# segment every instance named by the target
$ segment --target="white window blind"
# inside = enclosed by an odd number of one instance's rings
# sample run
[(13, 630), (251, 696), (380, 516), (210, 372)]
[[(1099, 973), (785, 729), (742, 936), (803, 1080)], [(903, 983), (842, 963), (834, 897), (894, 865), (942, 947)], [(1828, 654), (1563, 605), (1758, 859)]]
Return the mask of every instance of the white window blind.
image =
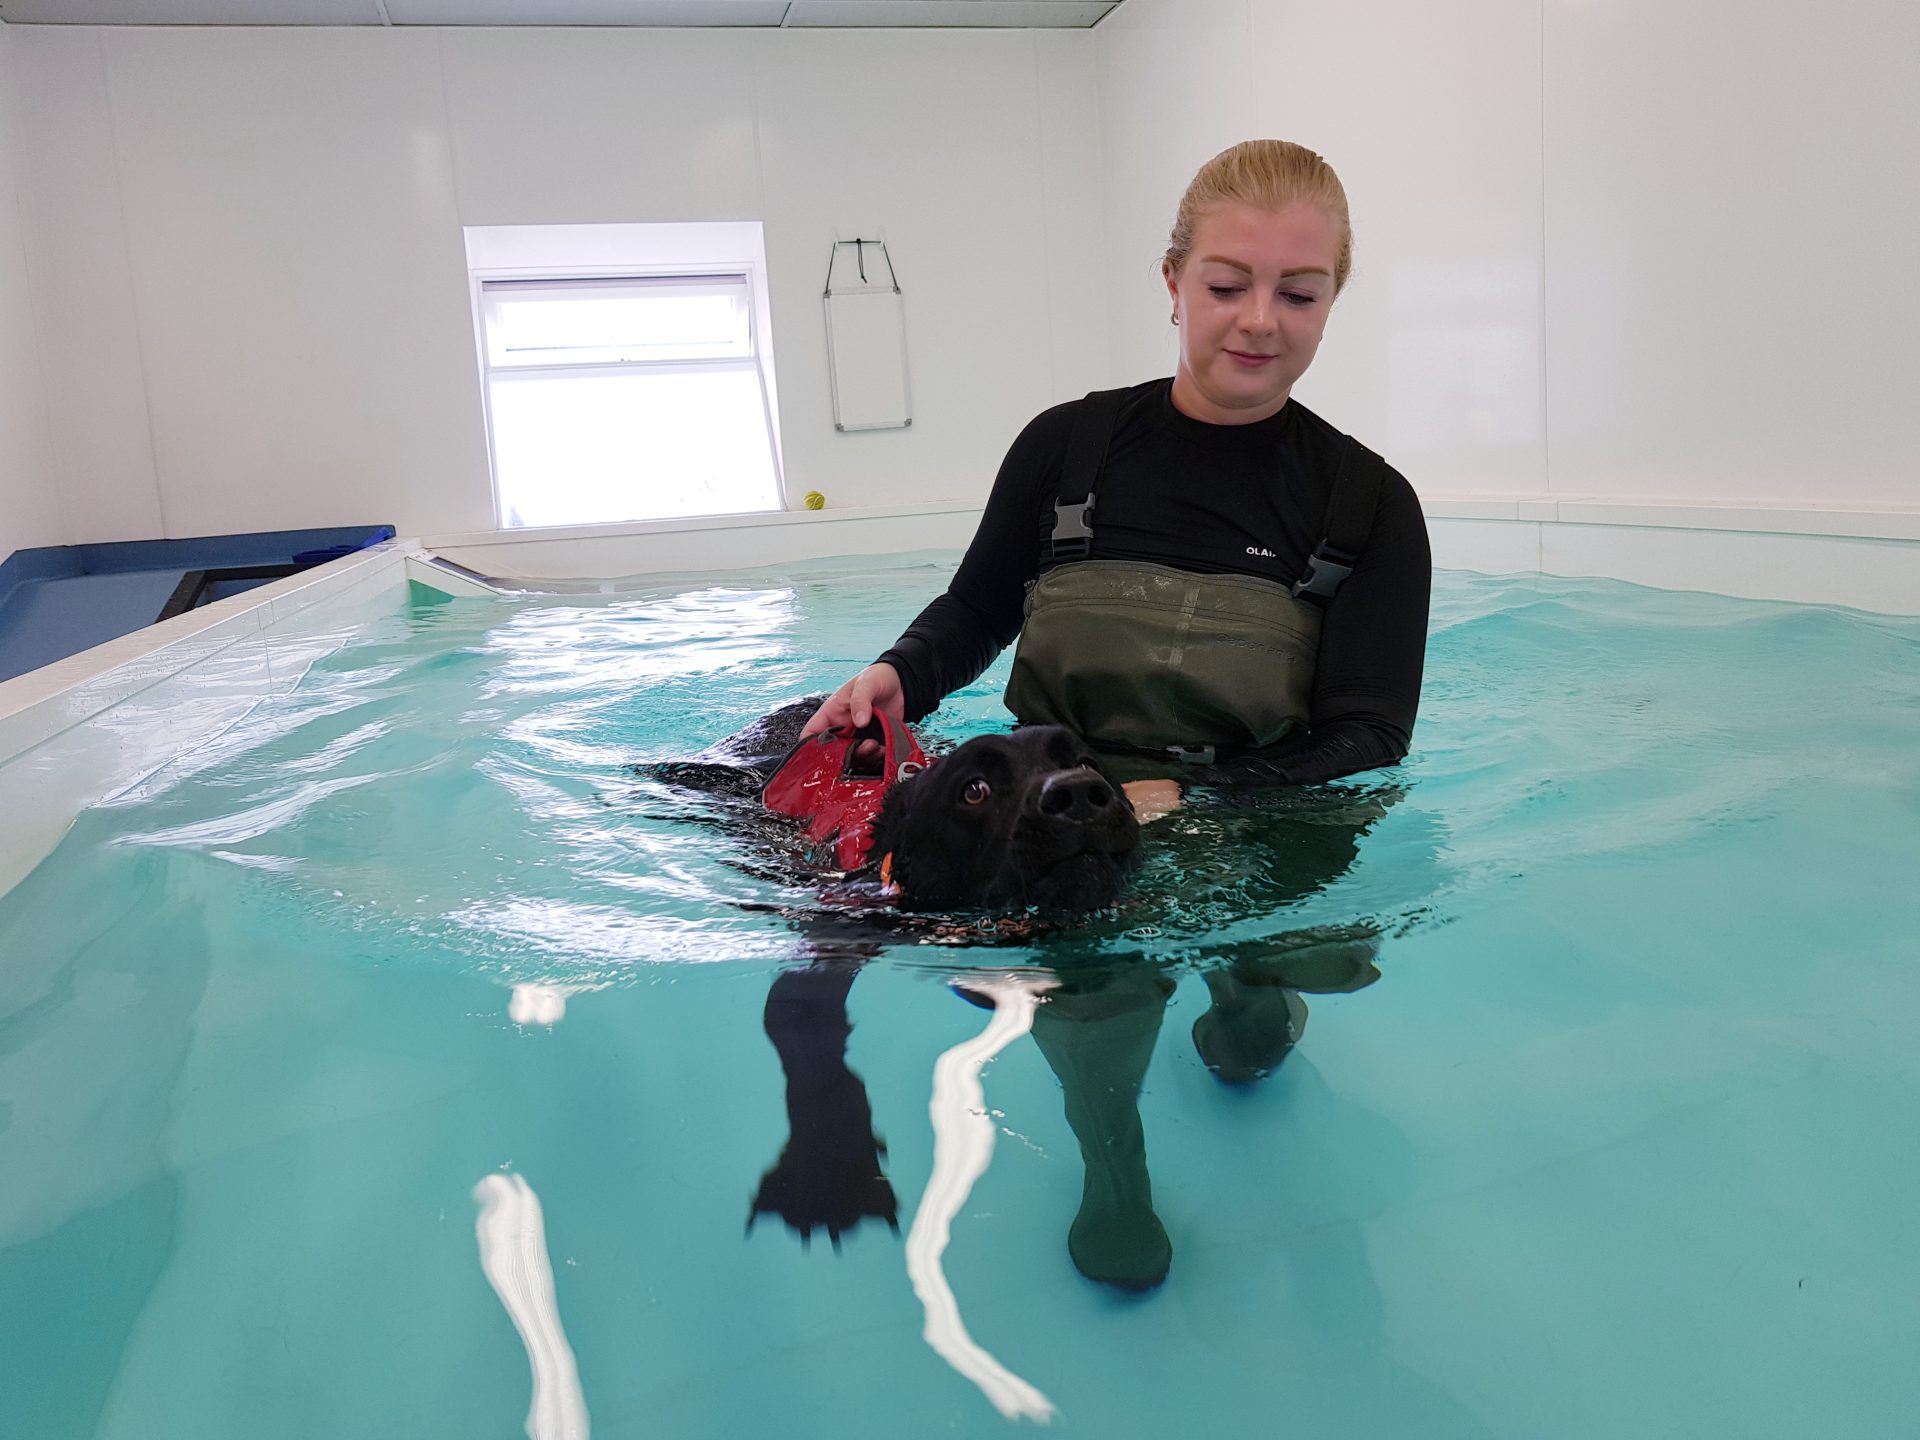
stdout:
[(501, 520), (506, 526), (587, 524), (778, 509), (782, 504), (751, 278), (743, 273), (678, 273), (657, 275), (484, 278), (479, 288), (490, 433)]

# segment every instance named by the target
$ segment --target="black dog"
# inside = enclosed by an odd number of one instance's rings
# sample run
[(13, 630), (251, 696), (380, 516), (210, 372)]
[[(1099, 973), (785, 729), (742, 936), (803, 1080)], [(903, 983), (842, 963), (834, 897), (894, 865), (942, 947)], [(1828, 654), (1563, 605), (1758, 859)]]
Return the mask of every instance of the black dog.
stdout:
[[(833, 1245), (871, 1219), (898, 1231), (897, 1206), (864, 1082), (847, 1064), (848, 995), (860, 969), (904, 931), (980, 942), (1045, 940), (1058, 984), (1033, 1018), (1033, 1038), (1059, 1081), (1085, 1166), (1082, 1203), (1068, 1234), (1068, 1250), (1082, 1275), (1125, 1290), (1150, 1290), (1167, 1276), (1173, 1247), (1155, 1211), (1138, 1097), (1174, 986), (1166, 957), (1108, 952), (1101, 942), (1131, 918), (1091, 916), (1119, 899), (1136, 861), (1139, 823), (1126, 796), (1068, 730), (1035, 726), (966, 742), (891, 789), (876, 820), (870, 861), (849, 886), (829, 885), (818, 907), (787, 911), (803, 937), (804, 957), (774, 978), (763, 1019), (785, 1075), (789, 1137), (754, 1193), (748, 1218), (777, 1214), (803, 1242), (822, 1229)], [(1272, 1071), (1296, 1044), (1307, 1016), (1299, 991), (1349, 991), (1376, 979), (1377, 922), (1219, 944), (1200, 967), (1212, 1001), (1193, 1026), (1193, 1042), (1206, 1068), (1227, 1083), (1246, 1084)], [(1337, 824), (1309, 805), (1295, 822), (1282, 810), (1261, 827), (1255, 861), (1230, 877), (1234, 911), (1280, 912), (1343, 875), (1390, 797), (1358, 808), (1350, 800)], [(796, 823), (761, 806), (759, 794), (794, 746), (818, 699), (785, 706), (690, 762), (638, 767), (654, 779), (729, 798), (724, 827), (791, 855), (800, 839)], [(767, 878), (838, 877), (829, 854)], [(940, 911), (1003, 916), (991, 927), (943, 923)], [(882, 861), (900, 890), (890, 910), (880, 908)]]
[(1140, 826), (1123, 791), (1103, 773), (1095, 757), (1068, 731), (1059, 727), (1033, 727), (969, 740), (927, 770), (891, 790), (874, 826), (876, 856), (891, 856), (890, 875), (903, 903), (916, 908), (1034, 910), (1050, 914), (1084, 912), (1104, 907), (1117, 899), (1135, 862)]
[[(892, 786), (874, 823), (874, 842), (867, 865), (852, 878), (877, 883), (885, 859), (891, 896), (903, 909), (1057, 915), (1083, 914), (1110, 905), (1120, 896), (1135, 864), (1140, 825), (1123, 791), (1102, 771), (1098, 760), (1069, 730), (1048, 726), (972, 738), (939, 758), (927, 769)], [(785, 705), (691, 761), (635, 767), (651, 778), (744, 799), (755, 798), (800, 738), (800, 730), (821, 703), (817, 697)]]
[[(865, 908), (834, 902), (793, 917), (805, 939), (809, 960), (778, 975), (767, 998), (763, 1023), (786, 1075), (789, 1137), (752, 1198), (747, 1229), (762, 1214), (777, 1214), (805, 1243), (822, 1228), (835, 1247), (865, 1219), (880, 1219), (897, 1232), (896, 1204), (863, 1081), (846, 1064), (848, 991), (885, 930), (926, 925), (926, 917), (893, 916), (896, 924), (874, 924), (882, 895), (901, 910), (995, 914), (1006, 938), (1029, 939), (1035, 913), (1052, 921), (1102, 909), (1118, 899), (1136, 862), (1139, 825), (1131, 805), (1088, 750), (1062, 727), (1033, 727), (967, 741), (889, 789), (875, 823), (867, 865), (831, 893), (866, 901)], [(764, 849), (792, 856), (799, 827), (761, 806), (759, 794), (800, 740), (802, 728), (821, 703), (818, 696), (781, 707), (690, 761), (636, 766), (639, 775), (724, 798), (730, 808), (720, 823), (744, 837), (787, 842)], [(830, 843), (790, 868), (838, 879)], [(882, 757), (857, 757), (854, 772), (878, 776)], [(966, 938), (992, 940), (970, 923)]]

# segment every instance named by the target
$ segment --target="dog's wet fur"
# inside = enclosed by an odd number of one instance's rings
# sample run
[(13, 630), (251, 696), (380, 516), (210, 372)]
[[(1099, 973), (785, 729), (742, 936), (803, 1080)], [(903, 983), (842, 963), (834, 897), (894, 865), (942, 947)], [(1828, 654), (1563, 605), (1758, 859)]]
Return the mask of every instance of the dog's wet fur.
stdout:
[(918, 776), (893, 788), (875, 823), (875, 856), (892, 855), (891, 874), (905, 901), (915, 906), (1071, 913), (1100, 909), (1118, 898), (1135, 861), (1140, 827), (1125, 793), (1101, 771), (1098, 760), (1068, 730), (1048, 725), (970, 739)]
[[(923, 910), (1072, 915), (1103, 909), (1121, 897), (1136, 861), (1140, 825), (1126, 796), (1077, 737), (1062, 727), (1034, 726), (968, 740), (936, 759), (927, 769), (892, 786), (875, 824), (875, 841), (864, 876), (875, 877), (884, 856), (902, 908)], [(821, 700), (817, 696), (785, 705), (690, 761), (635, 767), (652, 778), (725, 795), (754, 798), (791, 750)]]

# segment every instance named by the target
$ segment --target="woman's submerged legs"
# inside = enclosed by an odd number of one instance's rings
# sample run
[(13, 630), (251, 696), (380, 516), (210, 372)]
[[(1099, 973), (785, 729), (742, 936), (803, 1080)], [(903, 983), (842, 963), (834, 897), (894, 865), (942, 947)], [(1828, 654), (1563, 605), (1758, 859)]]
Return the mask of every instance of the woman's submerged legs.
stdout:
[(1171, 1243), (1154, 1209), (1138, 1097), (1174, 984), (1157, 970), (1141, 964), (1107, 975), (1093, 989), (1063, 985), (1036, 1012), (1033, 1037), (1065, 1090), (1065, 1115), (1079, 1142), (1085, 1167), (1082, 1205), (1069, 1231), (1069, 1251), (1078, 1269), (1088, 1278), (1129, 1290), (1149, 1289), (1164, 1281), (1171, 1263)]
[(1219, 1080), (1231, 1084), (1248, 1084), (1265, 1077), (1283, 1061), (1303, 1031), (1308, 1015), (1306, 1003), (1295, 991), (1278, 985), (1250, 983), (1227, 970), (1212, 970), (1203, 975), (1211, 996), (1211, 1006), (1194, 1023), (1192, 1034), (1195, 1049), (1206, 1066)]

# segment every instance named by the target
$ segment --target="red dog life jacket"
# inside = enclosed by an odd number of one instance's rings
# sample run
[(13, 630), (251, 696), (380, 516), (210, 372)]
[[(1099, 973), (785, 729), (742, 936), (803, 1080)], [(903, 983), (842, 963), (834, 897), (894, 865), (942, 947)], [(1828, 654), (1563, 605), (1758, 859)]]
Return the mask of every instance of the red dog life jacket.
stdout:
[[(807, 836), (818, 844), (832, 843), (838, 868), (849, 873), (864, 867), (873, 842), (873, 823), (891, 786), (925, 768), (928, 763), (915, 737), (903, 724), (876, 711), (872, 723), (858, 731), (844, 726), (805, 738), (792, 750), (762, 790), (762, 803), (777, 813), (803, 820)], [(885, 751), (878, 773), (859, 773), (855, 759), (856, 746), (863, 739), (880, 739)]]

